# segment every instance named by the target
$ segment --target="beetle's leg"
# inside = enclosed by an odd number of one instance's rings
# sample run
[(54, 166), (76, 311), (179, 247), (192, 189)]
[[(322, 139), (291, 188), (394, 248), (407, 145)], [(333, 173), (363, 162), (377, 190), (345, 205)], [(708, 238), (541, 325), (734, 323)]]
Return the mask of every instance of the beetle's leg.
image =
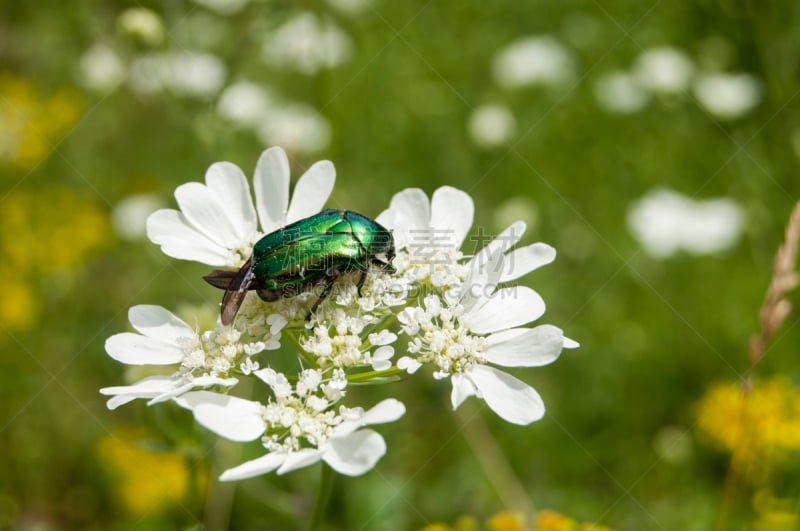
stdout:
[(332, 268), (327, 272), (327, 276), (325, 282), (325, 286), (318, 299), (311, 308), (306, 320), (310, 320), (311, 315), (315, 313), (316, 310), (322, 301), (327, 298), (331, 291), (335, 282), (341, 272), (337, 269)]
[(359, 297), (362, 297), (362, 288), (365, 282), (368, 271), (366, 268), (361, 270), (361, 275), (357, 283), (357, 290)]

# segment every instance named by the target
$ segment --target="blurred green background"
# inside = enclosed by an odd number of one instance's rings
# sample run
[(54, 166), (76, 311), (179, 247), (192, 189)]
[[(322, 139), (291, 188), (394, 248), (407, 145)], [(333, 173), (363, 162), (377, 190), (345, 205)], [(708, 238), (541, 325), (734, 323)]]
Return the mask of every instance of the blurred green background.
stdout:
[[(294, 178), (317, 159), (331, 159), (339, 176), (329, 205), (377, 215), (402, 188), (453, 185), (470, 193), (476, 202), (475, 224), (494, 234), (519, 217), (529, 223), (524, 242), (544, 241), (558, 248), (557, 262), (521, 280), (539, 291), (549, 306), (543, 322), (554, 323), (582, 344), (545, 368), (514, 372), (541, 392), (549, 411), (543, 420), (528, 427), (509, 426), (473, 399), (456, 416), (449, 410), (449, 385), (427, 380), (363, 391), (365, 403), (396, 395), (408, 405), (402, 421), (381, 428), (390, 450), (374, 471), (363, 477), (338, 480), (329, 517), (333, 529), (415, 529), (469, 515), (481, 522), (501, 510), (531, 511), (549, 508), (572, 518), (620, 529), (800, 529), (799, 395), (794, 387), (800, 367), (798, 314), (791, 314), (770, 345), (755, 381), (769, 387), (754, 416), (765, 424), (739, 423), (736, 383), (748, 370), (747, 348), (789, 214), (800, 193), (800, 3), (784, 1), (465, 1), (393, 2), (389, 0), (86, 2), (0, 2), (0, 267), (4, 280), (0, 327), (0, 529), (291, 529), (304, 527), (316, 490), (316, 469), (221, 486), (213, 480), (221, 467), (240, 461), (237, 445), (217, 443), (184, 412), (166, 405), (149, 409), (140, 401), (110, 413), (97, 390), (133, 377), (104, 353), (104, 338), (127, 329), (126, 309), (135, 304), (160, 304), (185, 316), (214, 310), (219, 294), (200, 280), (208, 267), (167, 258), (143, 234), (143, 217), (157, 207), (174, 207), (173, 188), (186, 181), (200, 181), (211, 162), (229, 159), (250, 175), (262, 150), (276, 143), (290, 151)], [(631, 210), (660, 188), (679, 194), (679, 210), (658, 200), (636, 229)], [(752, 435), (778, 434), (741, 450), (730, 430)], [(731, 452), (747, 463), (730, 473)], [(727, 217), (702, 202), (718, 198)]]

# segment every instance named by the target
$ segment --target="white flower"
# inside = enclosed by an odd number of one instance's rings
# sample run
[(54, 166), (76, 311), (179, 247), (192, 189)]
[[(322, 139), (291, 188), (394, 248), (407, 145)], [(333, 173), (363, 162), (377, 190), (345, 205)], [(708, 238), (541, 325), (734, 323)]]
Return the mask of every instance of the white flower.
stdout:
[(737, 204), (726, 198), (697, 201), (667, 189), (655, 189), (633, 204), (628, 211), (628, 225), (635, 238), (643, 245), (646, 252), (656, 258), (668, 257), (682, 250), (695, 254), (709, 254), (722, 251), (732, 246), (738, 240), (743, 224), (743, 216)]
[[(155, 376), (143, 379), (129, 386), (120, 386), (101, 389), (101, 394), (113, 396), (107, 403), (110, 410), (137, 398), (148, 398), (151, 404), (167, 400), (180, 395), (194, 388), (218, 385), (229, 387), (235, 385), (238, 381), (232, 374), (244, 364), (246, 374), (256, 368), (249, 360), (246, 346), (253, 344), (247, 338), (260, 342), (263, 350), (273, 350), (279, 348), (280, 331), (287, 322), (281, 316), (273, 315), (266, 319), (266, 326), (259, 329), (257, 337), (246, 337), (237, 329), (218, 325), (217, 329), (199, 334), (187, 324), (162, 307), (149, 305), (139, 305), (129, 309), (129, 322), (138, 333), (125, 332), (107, 338), (105, 348), (111, 358), (128, 365), (178, 365), (177, 371), (170, 376)], [(241, 325), (252, 329), (252, 324), (246, 315)]]
[(329, 145), (331, 137), (331, 128), (327, 119), (313, 107), (309, 105), (285, 100), (274, 95), (267, 89), (249, 81), (241, 81), (226, 88), (220, 96), (217, 105), (217, 110), (220, 115), (241, 127), (245, 127), (255, 132), (264, 143), (270, 145), (281, 145), (290, 152), (311, 153), (318, 152)]
[(761, 95), (761, 89), (759, 81), (752, 75), (745, 73), (738, 74), (706, 74), (700, 77), (695, 83), (694, 92), (701, 105), (712, 114), (721, 119), (734, 119), (744, 115), (760, 103)]
[(331, 138), (331, 128), (326, 118), (313, 107), (302, 103), (285, 103), (278, 105), (274, 105), (265, 113), (256, 130), (259, 137), (265, 144), (281, 145), (291, 151), (297, 151), (303, 153), (315, 153), (327, 147)]
[(348, 60), (352, 52), (352, 45), (348, 36), (330, 20), (321, 20), (311, 13), (302, 13), (293, 17), (266, 37), (263, 44), (263, 55), (267, 62), (296, 70), (307, 75), (312, 75), (322, 69), (333, 68)]
[(609, 112), (623, 114), (630, 114), (642, 110), (647, 104), (649, 100), (649, 94), (640, 84), (636, 77), (626, 72), (615, 71), (604, 75), (597, 80), (594, 89), (596, 99), (603, 108)]
[(274, 98), (262, 87), (254, 83), (246, 81), (242, 81), (226, 87), (220, 96), (217, 105), (217, 111), (223, 117), (241, 126), (256, 128), (265, 120), (267, 115), (275, 105)]
[(180, 95), (201, 98), (206, 98), (216, 93), (223, 85), (226, 75), (226, 69), (224, 64), (217, 56), (202, 52), (183, 50), (178, 52), (169, 52), (145, 55), (135, 60), (131, 66), (129, 81), (135, 91), (146, 94), (168, 89)]
[[(451, 398), (454, 410), (469, 396), (481, 397), (501, 418), (516, 424), (528, 424), (541, 418), (544, 413), (544, 405), (538, 394), (527, 384), (493, 367), (488, 363), (508, 367), (531, 367), (545, 365), (555, 360), (563, 348), (577, 348), (577, 343), (565, 337), (560, 329), (551, 325), (541, 325), (531, 329), (517, 327), (538, 319), (545, 311), (544, 302), (534, 290), (523, 286), (495, 289), (508, 270), (503, 266), (508, 238), (498, 238), (487, 247), (491, 256), (479, 254), (480, 264), (471, 264), (470, 273), (460, 293), (444, 302), (436, 295), (425, 296), (423, 306), (403, 309), (398, 316), (404, 331), (410, 337), (408, 351), (416, 356), (398, 360), (398, 366), (413, 374), (425, 362), (434, 366), (434, 378), (440, 379), (450, 377), (453, 387)], [(524, 269), (529, 270), (535, 266), (532, 260)]]
[(117, 24), (121, 31), (131, 36), (139, 39), (146, 44), (152, 46), (157, 46), (164, 40), (164, 26), (161, 17), (155, 12), (149, 9), (141, 7), (133, 7), (125, 10), (120, 14), (117, 20)]
[(531, 85), (559, 85), (571, 81), (575, 76), (575, 67), (572, 55), (560, 42), (550, 36), (540, 36), (520, 39), (511, 43), (497, 54), (492, 63), (492, 69), (495, 81), (501, 88), (516, 88)]
[(642, 86), (652, 91), (668, 94), (673, 94), (685, 91), (688, 87), (694, 68), (692, 61), (684, 52), (678, 49), (666, 46), (647, 49), (637, 59), (634, 69), (636, 77)]
[(264, 369), (254, 373), (272, 388), (276, 397), (266, 404), (203, 391), (188, 393), (176, 400), (179, 405), (192, 410), (196, 420), (205, 427), (219, 435), (234, 441), (251, 441), (260, 438), (269, 454), (225, 471), (219, 478), (224, 481), (239, 480), (275, 471), (280, 475), (322, 460), (339, 473), (352, 476), (360, 475), (373, 468), (386, 451), (385, 441), (376, 431), (361, 428), (368, 425), (393, 422), (405, 413), (404, 405), (395, 399), (386, 399), (366, 412), (359, 408), (347, 408), (341, 405), (336, 412), (330, 400), (318, 394), (310, 394), (307, 388), (301, 392), (291, 389), (284, 376), (271, 369)]
[(293, 200), (289, 203), (289, 169), (288, 158), (282, 149), (275, 147), (265, 150), (259, 159), (253, 179), (256, 203), (254, 208), (246, 177), (238, 167), (228, 162), (215, 163), (206, 171), (206, 185), (194, 182), (179, 186), (174, 193), (181, 211), (169, 209), (160, 210), (151, 215), (147, 223), (148, 238), (160, 246), (165, 254), (177, 258), (196, 261), (214, 266), (238, 266), (251, 255), (253, 244), (265, 234), (272, 232), (285, 225), (319, 212), (329, 196), (335, 180), (335, 169), (330, 161), (320, 161), (311, 166), (300, 178), (295, 186)]
[(336, 10), (348, 15), (357, 15), (362, 13), (367, 10), (367, 8), (371, 7), (371, 0), (327, 0), (327, 3)]
[(493, 148), (507, 143), (516, 130), (516, 123), (513, 114), (506, 106), (495, 104), (493, 105), (484, 105), (475, 109), (469, 119), (468, 126), (468, 131), (471, 138), (477, 145), (483, 148)]
[(218, 13), (222, 15), (231, 15), (240, 11), (250, 0), (194, 0), (194, 2)]
[(157, 196), (150, 194), (134, 194), (124, 198), (115, 205), (112, 214), (112, 222), (116, 233), (123, 239), (132, 240), (144, 237), (146, 232), (146, 219), (163, 205)]
[(124, 79), (127, 73), (125, 66), (117, 53), (107, 45), (98, 42), (90, 48), (80, 57), (78, 81), (86, 87), (92, 90), (105, 92), (115, 89)]

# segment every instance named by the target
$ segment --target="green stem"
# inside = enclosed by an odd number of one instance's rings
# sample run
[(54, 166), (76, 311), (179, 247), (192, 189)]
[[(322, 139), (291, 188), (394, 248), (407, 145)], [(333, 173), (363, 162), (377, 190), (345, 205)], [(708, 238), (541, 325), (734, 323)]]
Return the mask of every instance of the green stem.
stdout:
[(310, 531), (314, 531), (318, 530), (323, 522), (332, 490), (333, 482), (335, 475), (333, 469), (324, 463), (321, 463), (321, 472), (319, 488), (315, 502), (314, 507), (308, 529)]
[(377, 378), (383, 378), (397, 375), (404, 374), (406, 371), (397, 367), (393, 367), (384, 371), (372, 371), (364, 372), (348, 375), (347, 378), (348, 382), (358, 382), (371, 380)]

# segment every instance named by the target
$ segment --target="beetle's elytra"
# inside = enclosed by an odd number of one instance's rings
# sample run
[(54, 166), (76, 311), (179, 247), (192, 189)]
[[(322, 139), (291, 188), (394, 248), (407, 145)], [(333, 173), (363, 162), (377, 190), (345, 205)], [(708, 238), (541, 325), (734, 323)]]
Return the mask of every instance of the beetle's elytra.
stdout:
[(309, 217), (299, 220), (265, 236), (255, 244), (252, 255), (238, 271), (216, 270), (203, 278), (210, 284), (225, 290), (221, 307), (221, 322), (226, 325), (232, 323), (248, 291), (254, 289), (263, 300), (270, 301), (292, 297), (322, 285), (320, 297), (311, 308), (312, 313), (329, 293), (337, 277), (345, 272), (360, 271), (361, 275), (357, 284), (359, 292), (371, 267), (393, 272), (392, 260), (395, 254), (394, 242), (391, 232), (375, 221), (356, 212), (346, 210), (328, 209)]

